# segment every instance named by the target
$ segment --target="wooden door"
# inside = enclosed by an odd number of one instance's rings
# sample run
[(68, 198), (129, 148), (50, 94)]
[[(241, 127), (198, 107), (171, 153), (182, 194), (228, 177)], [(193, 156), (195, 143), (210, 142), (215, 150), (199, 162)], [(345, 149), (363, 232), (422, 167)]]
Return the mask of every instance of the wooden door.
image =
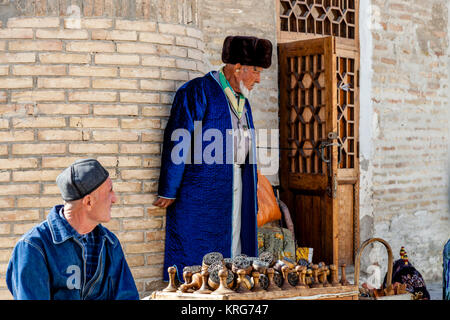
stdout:
[(279, 78), (280, 100), (280, 135), (281, 159), (280, 168), (281, 198), (288, 206), (294, 221), (297, 244), (303, 247), (310, 247), (314, 249), (313, 262), (323, 261), (329, 264), (347, 263), (353, 264), (354, 254), (359, 243), (358, 226), (358, 166), (358, 104), (357, 75), (358, 65), (357, 52), (336, 43), (336, 39), (331, 36), (320, 38), (279, 44), (279, 57), (280, 71)]

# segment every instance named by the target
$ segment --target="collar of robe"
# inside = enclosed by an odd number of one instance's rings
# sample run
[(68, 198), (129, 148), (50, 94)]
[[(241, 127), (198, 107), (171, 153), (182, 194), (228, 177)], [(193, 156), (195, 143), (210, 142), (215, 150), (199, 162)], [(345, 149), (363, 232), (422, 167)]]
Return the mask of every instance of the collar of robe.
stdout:
[(243, 111), (243, 110), (245, 103), (245, 97), (241, 94), (239, 92), (239, 102), (238, 100), (235, 92), (232, 88), (225, 76), (223, 72), (223, 68), (222, 67), (219, 71), (219, 78), (221, 86), (232, 106), (232, 109), (239, 119), (241, 118)]

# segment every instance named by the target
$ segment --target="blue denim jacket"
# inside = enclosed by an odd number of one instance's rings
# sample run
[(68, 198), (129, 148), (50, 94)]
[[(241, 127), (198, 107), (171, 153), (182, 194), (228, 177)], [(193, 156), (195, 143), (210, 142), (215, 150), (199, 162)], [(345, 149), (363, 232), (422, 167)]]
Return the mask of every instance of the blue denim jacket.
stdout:
[(6, 273), (6, 281), (8, 288), (15, 298), (21, 300), (29, 299), (38, 300), (56, 299), (63, 300), (86, 300), (97, 299), (116, 300), (139, 299), (138, 292), (118, 239), (115, 235), (102, 225), (98, 225), (101, 242), (99, 265), (92, 279), (86, 282), (86, 264), (81, 243), (67, 229), (58, 213), (63, 206), (59, 205), (52, 208), (46, 220), (33, 228), (20, 239), (14, 249)]

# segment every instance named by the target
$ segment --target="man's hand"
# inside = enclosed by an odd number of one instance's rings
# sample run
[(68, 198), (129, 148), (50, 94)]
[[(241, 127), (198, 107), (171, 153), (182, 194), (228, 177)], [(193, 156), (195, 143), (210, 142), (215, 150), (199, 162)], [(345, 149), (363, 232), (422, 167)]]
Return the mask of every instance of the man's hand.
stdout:
[(175, 200), (176, 199), (168, 199), (159, 197), (154, 201), (153, 205), (156, 206), (163, 208), (166, 208), (172, 204)]

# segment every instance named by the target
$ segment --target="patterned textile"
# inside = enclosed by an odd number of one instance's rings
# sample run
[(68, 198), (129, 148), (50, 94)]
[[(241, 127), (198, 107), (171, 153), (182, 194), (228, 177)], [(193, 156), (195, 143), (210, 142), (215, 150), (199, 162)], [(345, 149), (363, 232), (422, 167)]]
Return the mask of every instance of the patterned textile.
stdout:
[[(403, 253), (401, 250), (401, 258), (395, 261), (393, 266), (392, 283), (393, 284), (396, 282), (406, 284), (406, 290), (413, 294), (422, 293), (422, 299), (430, 300), (430, 296), (423, 278), (419, 271), (416, 270), (409, 261), (406, 253), (403, 247)], [(386, 273), (383, 283), (383, 287), (387, 286), (386, 285), (387, 274)]]
[(266, 226), (258, 228), (258, 248), (259, 254), (266, 251), (270, 252), (274, 254), (275, 259), (280, 260), (284, 258), (287, 258), (295, 262), (295, 241), (290, 230), (283, 228)]
[(443, 300), (450, 300), (450, 240), (448, 240), (448, 241), (444, 247), (443, 254)]
[[(158, 191), (158, 195), (167, 198), (176, 198), (175, 202), (166, 209), (166, 230), (164, 270), (171, 266), (176, 266), (179, 275), (185, 266), (198, 265), (205, 254), (212, 252), (221, 252), (225, 258), (231, 257), (233, 195), (233, 144), (229, 145), (227, 136), (231, 133), (232, 126), (231, 111), (226, 97), (219, 83), (212, 74), (208, 73), (204, 76), (189, 81), (180, 87), (175, 94), (170, 116), (165, 129)], [(252, 257), (258, 253), (257, 238), (257, 201), (256, 146), (252, 142), (248, 158), (242, 169), (242, 184), (241, 231), (242, 253)], [(215, 150), (216, 157), (221, 157), (222, 163), (215, 162), (210, 164), (200, 158), (211, 146), (212, 142), (202, 138), (208, 129), (220, 134), (223, 139), (223, 149)], [(189, 133), (188, 148), (193, 146), (193, 152), (181, 155), (186, 161), (173, 161), (172, 152), (180, 148), (179, 144), (185, 144), (184, 136), (172, 139), (172, 134), (176, 135), (181, 130)], [(246, 118), (250, 129), (254, 129), (251, 109), (248, 100), (246, 100)], [(163, 272), (164, 280), (168, 282), (168, 272)], [(254, 130), (251, 130), (251, 140), (255, 141)]]
[(67, 229), (73, 236), (76, 239), (82, 244), (84, 253), (84, 259), (86, 262), (86, 282), (88, 282), (94, 275), (97, 269), (99, 258), (101, 244), (100, 242), (100, 238), (98, 235), (98, 229), (97, 227), (89, 233), (84, 235), (80, 235), (69, 223), (65, 218), (63, 212), (63, 207), (59, 213), (63, 219), (63, 223)]

